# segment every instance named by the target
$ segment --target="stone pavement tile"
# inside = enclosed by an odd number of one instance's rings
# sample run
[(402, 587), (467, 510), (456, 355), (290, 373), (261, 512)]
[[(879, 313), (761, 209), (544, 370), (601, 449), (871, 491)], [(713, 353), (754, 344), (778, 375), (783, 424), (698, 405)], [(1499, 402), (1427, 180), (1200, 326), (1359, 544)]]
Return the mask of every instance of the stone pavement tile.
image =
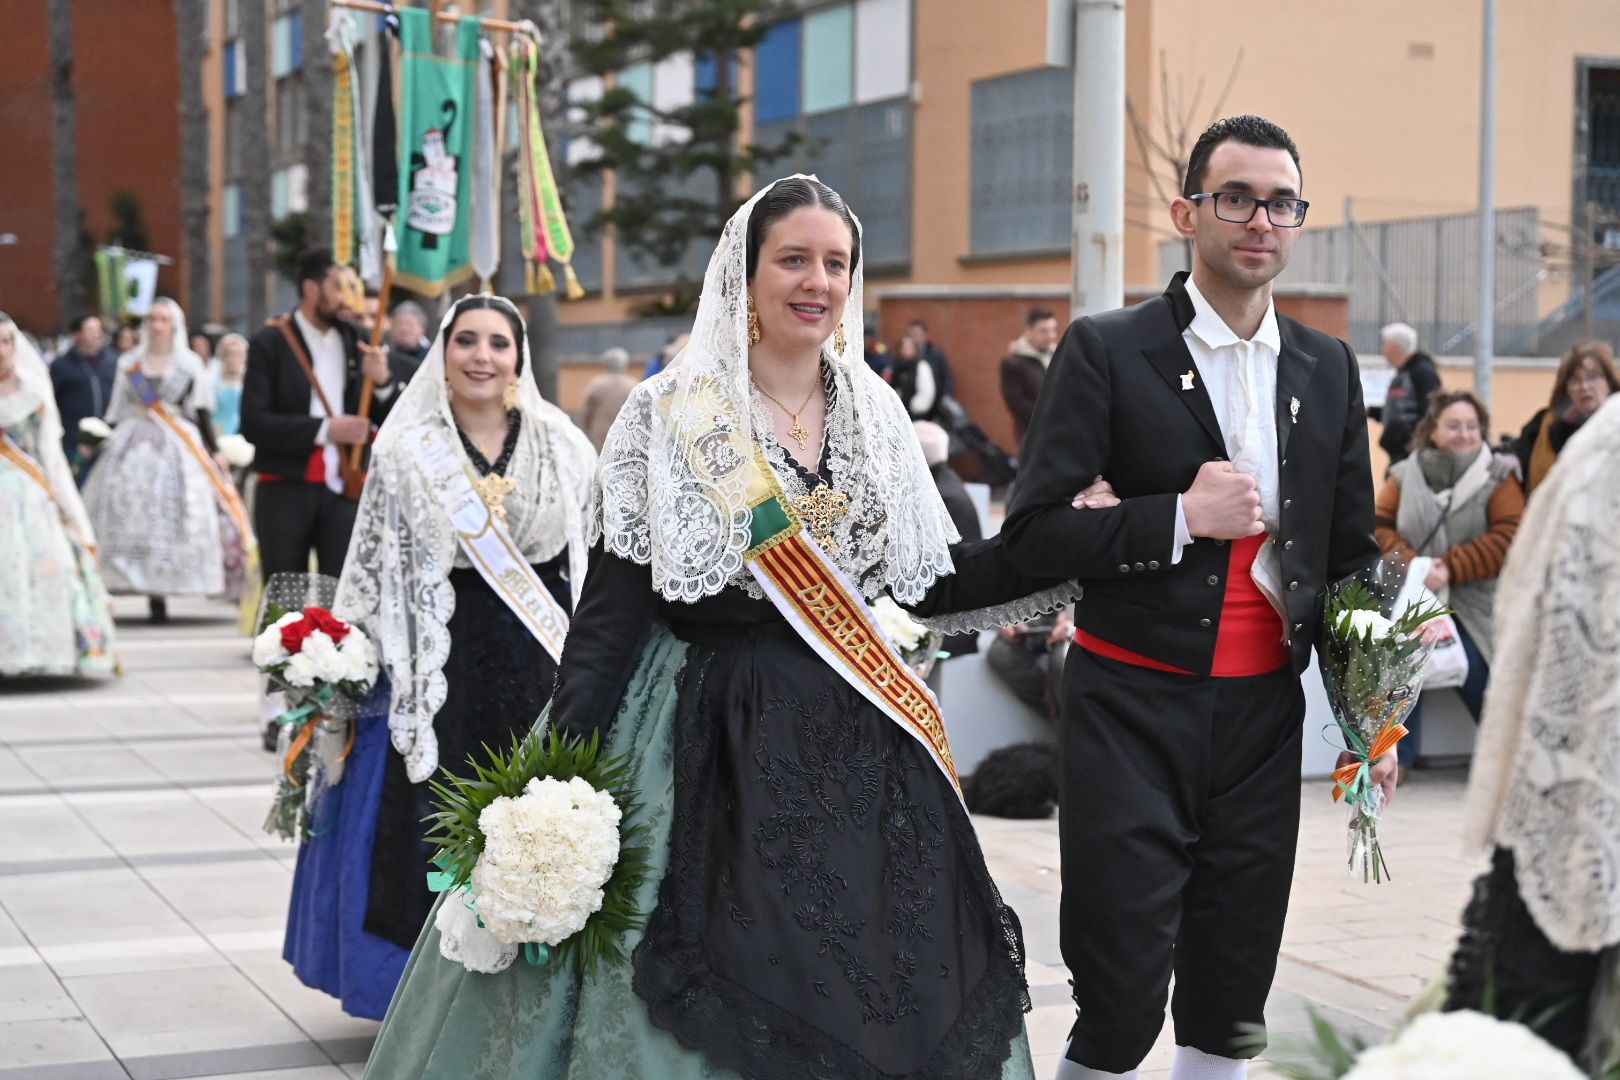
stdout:
[(290, 965), (279, 959), (272, 961), (238, 962), (238, 968), (315, 1042), (325, 1044), (357, 1039), (371, 1041), (380, 1029), (380, 1022), (350, 1016), (342, 1011), (338, 1001), (323, 992), (306, 986), (298, 980)]
[[(164, 780), (164, 776), (131, 748), (99, 742), (81, 747), (66, 745), (40, 746), (13, 745), (13, 749), (27, 766), (52, 786), (93, 784), (109, 787), (136, 782)], [(99, 729), (95, 729), (95, 738), (100, 741), (103, 737)]]
[(206, 734), (213, 730), (205, 720), (187, 710), (164, 705), (156, 707), (139, 707), (96, 710), (93, 714), (94, 721), (107, 736), (121, 741), (136, 738), (171, 735)]
[[(21, 1021), (0, 1024), (0, 1048), (5, 1048), (0, 1060), (0, 1077), (11, 1080), (5, 1073), (13, 1073), (18, 1078), (44, 1075), (44, 1067), (73, 1064), (114, 1064), (113, 1054), (88, 1021), (81, 1018)], [(92, 1075), (87, 1067), (84, 1075)], [(70, 1074), (60, 1072), (64, 1079)]]
[[(91, 1023), (118, 1056), (126, 1062), (136, 1058), (238, 1048), (300, 1046), (308, 1042), (293, 1022), (236, 969), (223, 964), (209, 967), (164, 972), (159, 979), (144, 973), (72, 977), (62, 981)], [(263, 1067), (323, 1063), (322, 1059), (301, 1061), (265, 1060)], [(241, 1071), (259, 1065), (231, 1063), (205, 1071)]]
[(135, 752), (166, 778), (181, 783), (216, 783), (241, 780), (269, 779), (273, 774), (273, 757), (263, 751), (255, 731), (244, 729), (240, 742), (196, 741), (176, 742), (143, 742), (131, 745)]
[(0, 876), (0, 904), (37, 949), (58, 944), (73, 944), (155, 937), (185, 937), (191, 932), (181, 917), (128, 867), (117, 869)]
[(176, 908), (191, 926), (204, 933), (281, 929), (285, 922), (291, 882), (290, 867), (269, 858), (259, 858), (251, 861), (138, 867), (139, 876)]
[(313, 1066), (315, 1067), (221, 1074), (209, 1074), (196, 1080), (346, 1080), (348, 1075), (339, 1066), (333, 1065)]
[(53, 794), (0, 795), (0, 835), (6, 838), (4, 854), (0, 861), (0, 878), (7, 863), (55, 859), (69, 859), (113, 855), (112, 849), (93, 829), (76, 815), (60, 795)]
[(0, 696), (0, 705), (6, 706), (0, 713), (0, 743), (9, 744), (43, 739), (60, 740), (96, 739), (104, 734), (89, 709), (77, 711), (45, 704), (19, 705), (16, 700)]
[(264, 824), (273, 799), (273, 786), (270, 779), (272, 755), (262, 753), (263, 783), (259, 785), (239, 785), (188, 789), (191, 795), (229, 823), (244, 837), (273, 852), (296, 854), (296, 845), (272, 836), (264, 831)]
[(43, 962), (23, 965), (0, 966), (0, 1025), (24, 1021), (72, 1018), (80, 1016), (79, 1008), (68, 995), (55, 975)]
[(131, 936), (115, 940), (41, 946), (38, 953), (59, 978), (94, 975), (162, 972), (190, 968), (214, 966), (224, 962), (224, 958), (199, 934), (189, 931), (174, 935), (149, 937)]
[(0, 794), (8, 789), (25, 788), (33, 789), (41, 786), (41, 780), (9, 746), (0, 746)]
[(67, 796), (68, 801), (99, 835), (120, 854), (129, 855), (175, 852), (227, 850), (252, 846), (231, 824), (185, 792), (170, 789), (135, 792), (90, 793)]
[(238, 967), (262, 961), (273, 960), (280, 962), (284, 940), (284, 927), (269, 929), (209, 933), (205, 936), (212, 946), (226, 956)]

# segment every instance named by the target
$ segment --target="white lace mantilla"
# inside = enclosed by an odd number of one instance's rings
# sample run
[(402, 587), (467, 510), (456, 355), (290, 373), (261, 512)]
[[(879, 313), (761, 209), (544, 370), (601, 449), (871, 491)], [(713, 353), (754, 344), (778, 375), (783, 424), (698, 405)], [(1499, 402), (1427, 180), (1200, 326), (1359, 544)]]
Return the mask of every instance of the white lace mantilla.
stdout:
[[(775, 438), (765, 398), (749, 385), (746, 319), (746, 238), (749, 216), (767, 186), (731, 218), (710, 261), (690, 341), (668, 370), (635, 388), (603, 444), (597, 501), (589, 518), (593, 541), (600, 536), (607, 551), (651, 568), (654, 587), (666, 600), (693, 603), (731, 586), (763, 596), (743, 563), (751, 532), (745, 475), (728, 435), (745, 423), (790, 499), (806, 493), (806, 485)], [(948, 546), (960, 540), (934, 484), (904, 405), (890, 387), (868, 368), (856, 345), (863, 340), (863, 277), (857, 266), (841, 323), (847, 347), (841, 355), (828, 340), (822, 358), (832, 384), (826, 426), (826, 475), (832, 487), (850, 498), (850, 509), (832, 530), (828, 553), (870, 601), (887, 592), (902, 604), (917, 604), (939, 577), (954, 573)], [(945, 619), (964, 630), (1016, 621), (1073, 599), (1074, 590), (1065, 588), (987, 613), (966, 613)]]
[(1519, 890), (1536, 923), (1557, 947), (1571, 951), (1593, 951), (1620, 944), (1620, 484), (1620, 404), (1610, 402), (1573, 437), (1530, 504), (1501, 575), (1496, 608), (1496, 656), (1468, 794), (1466, 834), (1473, 843), (1499, 845), (1513, 850)]
[[(430, 475), (417, 448), (427, 428), (454, 448), (457, 461), (471, 471), (444, 392), (443, 342), (454, 308), (450, 310), (429, 354), (394, 407), (377, 438), (334, 608), (337, 615), (358, 623), (376, 641), (391, 684), (389, 723), (393, 747), (404, 756), (410, 780), (421, 783), (438, 768), (438, 746), (432, 724), (448, 692), (443, 669), (451, 647), (448, 625), (456, 603), (449, 570), (472, 565), (460, 548), (447, 512), (451, 501), (445, 479)], [(576, 603), (586, 570), (585, 508), (590, 505), (595, 449), (561, 410), (540, 398), (525, 346), (519, 397), (520, 435), (505, 474), (519, 486), (505, 498), (508, 531), (528, 563), (546, 562), (568, 549), (570, 586)]]

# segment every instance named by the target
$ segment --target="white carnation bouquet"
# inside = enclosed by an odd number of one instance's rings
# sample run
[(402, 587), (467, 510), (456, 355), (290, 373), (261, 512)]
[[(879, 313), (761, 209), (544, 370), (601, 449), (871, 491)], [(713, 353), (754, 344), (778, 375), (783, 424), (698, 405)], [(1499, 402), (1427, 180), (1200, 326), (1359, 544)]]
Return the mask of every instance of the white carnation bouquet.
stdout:
[(921, 677), (926, 678), (938, 658), (942, 636), (914, 619), (889, 596), (884, 594), (871, 607), (879, 628), (900, 654), (905, 663)]
[(1585, 1075), (1567, 1056), (1522, 1025), (1470, 1011), (1424, 1014), (1403, 1030), (1392, 1042), (1363, 1051), (1343, 1080), (1476, 1080), (1487, 1077), (1510, 1077), (1543, 1080), (1584, 1080)]
[(637, 803), (628, 788), (628, 769), (623, 759), (602, 759), (597, 737), (584, 741), (536, 731), (517, 738), (509, 756), (491, 755), (489, 766), (475, 765), (472, 778), (449, 777), (432, 785), (438, 807), (428, 840), (439, 847), (429, 887), (447, 894), (435, 918), (441, 955), (479, 973), (496, 973), (511, 965), (521, 950), (531, 964), (547, 964), (552, 958), (576, 953), (587, 968), (603, 960), (622, 961), (621, 936), (642, 923), (632, 898), (649, 873), (642, 826), (633, 822)]
[(1335, 721), (1351, 761), (1333, 772), (1335, 802), (1343, 798), (1350, 809), (1348, 832), (1348, 869), (1364, 882), (1382, 882), (1389, 874), (1378, 837), (1378, 819), (1383, 806), (1382, 788), (1370, 782), (1370, 769), (1409, 732), (1403, 722), (1417, 702), (1425, 665), (1433, 647), (1422, 633), (1423, 624), (1447, 612), (1433, 603), (1411, 603), (1402, 593), (1408, 577), (1403, 562), (1386, 560), (1329, 588), (1320, 651), (1320, 670)]
[(341, 779), (342, 763), (352, 746), (354, 704), (366, 695), (379, 677), (379, 655), (373, 643), (358, 629), (321, 607), (311, 606), (290, 612), (270, 603), (266, 616), (268, 624), (253, 641), (252, 661), (283, 694), (288, 709), (278, 717), (278, 788), (265, 829), (288, 840), (308, 835), (319, 794)]

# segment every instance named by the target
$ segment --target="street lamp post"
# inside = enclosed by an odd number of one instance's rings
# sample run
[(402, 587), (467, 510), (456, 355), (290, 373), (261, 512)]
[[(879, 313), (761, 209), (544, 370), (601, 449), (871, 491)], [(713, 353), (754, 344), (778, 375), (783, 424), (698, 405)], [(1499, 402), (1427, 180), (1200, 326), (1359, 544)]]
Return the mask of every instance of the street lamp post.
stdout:
[(1494, 195), (1496, 56), (1496, 0), (1483, 0), (1482, 64), (1481, 69), (1481, 131), (1479, 177), (1479, 292), (1475, 358), (1475, 392), (1488, 407), (1491, 401), (1494, 352), (1495, 282), (1495, 236)]
[(1074, 103), (1071, 319), (1123, 306), (1123, 261), (1125, 118), (1125, 25), (1124, 0), (1077, 0), (1074, 12)]

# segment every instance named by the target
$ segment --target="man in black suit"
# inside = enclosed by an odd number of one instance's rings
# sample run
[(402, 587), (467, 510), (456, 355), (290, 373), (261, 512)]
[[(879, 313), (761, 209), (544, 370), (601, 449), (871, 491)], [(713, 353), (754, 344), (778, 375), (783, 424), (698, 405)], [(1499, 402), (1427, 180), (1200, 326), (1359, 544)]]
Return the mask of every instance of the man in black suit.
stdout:
[(63, 450), (70, 464), (77, 461), (80, 438), (79, 425), (83, 419), (103, 416), (111, 399), (111, 392), (117, 369), (118, 353), (108, 344), (100, 317), (92, 314), (79, 316), (71, 324), (72, 346), (51, 363), (50, 372), (53, 389), (63, 426)]
[[(1175, 229), (1194, 244), (1194, 266), (1155, 300), (1075, 321), (1058, 347), (1032, 421), (1019, 482), (1003, 531), (1010, 561), (1027, 574), (1078, 578), (1084, 589), (1065, 673), (1061, 725), (1062, 950), (1073, 977), (1078, 1014), (1059, 1078), (1131, 1077), (1160, 1032), (1172, 970), (1177, 1055), (1172, 1078), (1235, 1080), (1245, 1075), (1243, 1025), (1262, 1025), (1286, 911), (1298, 826), (1304, 698), (1299, 680), (1317, 637), (1325, 587), (1376, 558), (1367, 426), (1355, 356), (1344, 343), (1275, 313), (1269, 284), (1285, 266), (1305, 210), (1297, 149), (1286, 133), (1267, 120), (1246, 116), (1220, 121), (1203, 134), (1191, 152), (1183, 195), (1170, 205)], [(1118, 497), (1070, 501), (1100, 474)], [(1376, 767), (1373, 779), (1393, 791), (1394, 755)]]
[[(340, 270), (327, 249), (311, 249), (300, 256), (298, 268), (299, 305), (290, 315), (271, 320), (251, 338), (241, 406), (241, 433), (255, 447), (258, 476), (255, 517), (263, 575), (306, 571), (312, 549), (322, 574), (339, 576), (356, 515), (358, 494), (351, 477), (346, 489), (342, 458), (354, 444), (366, 445), (391, 406), (394, 389), (385, 352), (360, 340), (354, 327), (339, 317), (343, 301)], [(375, 386), (369, 418), (358, 415), (363, 378), (370, 376)]]

